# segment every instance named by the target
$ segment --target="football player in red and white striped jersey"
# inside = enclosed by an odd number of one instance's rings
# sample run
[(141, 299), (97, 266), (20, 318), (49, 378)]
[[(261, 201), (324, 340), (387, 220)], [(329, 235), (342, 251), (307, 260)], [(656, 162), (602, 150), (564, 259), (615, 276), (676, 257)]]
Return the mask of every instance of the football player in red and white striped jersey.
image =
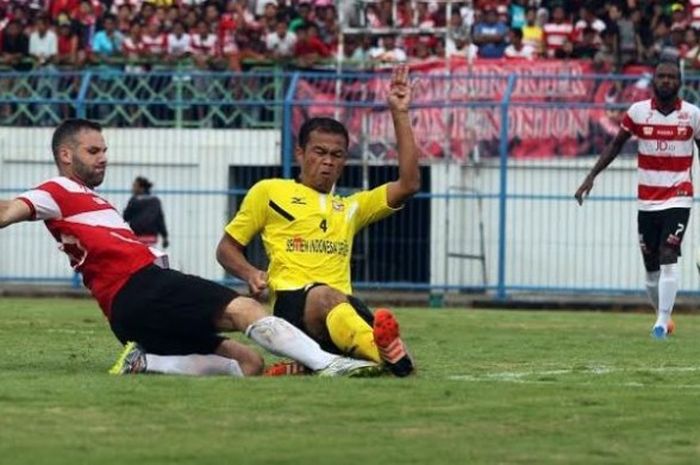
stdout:
[(127, 346), (111, 372), (117, 374), (151, 372), (194, 375), (217, 374), (244, 376), (260, 374), (263, 367), (263, 358), (249, 347), (219, 335), (219, 331), (240, 331), (271, 352), (295, 359), (313, 370), (331, 376), (376, 370), (376, 364), (341, 357), (322, 351), (318, 344), (298, 329), (280, 318), (269, 316), (258, 302), (208, 280), (167, 269), (158, 253), (141, 243), (113, 206), (93, 189), (102, 183), (107, 169), (107, 147), (99, 125), (88, 120), (72, 119), (64, 122), (53, 132), (52, 151), (60, 175), (42, 183), (11, 201), (0, 201), (0, 228), (22, 221), (43, 220), (62, 251), (68, 255), (71, 266), (83, 275), (84, 283), (98, 302), (116, 337)]
[(694, 147), (700, 145), (700, 108), (678, 98), (681, 83), (679, 65), (674, 62), (661, 62), (656, 67), (653, 80), (654, 98), (634, 103), (625, 114), (618, 135), (603, 152), (593, 168), (574, 195), (580, 205), (592, 189), (595, 177), (607, 167), (620, 152), (626, 141), (634, 135), (638, 140), (638, 229), (641, 249), (646, 270), (646, 286), (649, 297), (657, 313), (657, 318), (652, 330), (652, 335), (657, 338), (665, 338), (673, 329), (671, 317), (679, 282), (678, 259), (692, 204), (693, 188), (691, 177)]

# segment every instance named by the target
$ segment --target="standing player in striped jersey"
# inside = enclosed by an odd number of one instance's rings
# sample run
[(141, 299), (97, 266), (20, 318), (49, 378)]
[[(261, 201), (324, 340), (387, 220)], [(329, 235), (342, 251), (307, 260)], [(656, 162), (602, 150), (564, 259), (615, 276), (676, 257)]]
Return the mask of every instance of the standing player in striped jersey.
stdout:
[(197, 277), (164, 268), (161, 254), (141, 243), (113, 206), (92, 189), (102, 183), (107, 168), (106, 145), (99, 125), (86, 119), (65, 120), (55, 131), (52, 140), (52, 151), (60, 174), (11, 201), (0, 201), (0, 228), (22, 221), (42, 220), (63, 251), (68, 255), (72, 267), (83, 275), (84, 282), (98, 302), (116, 337), (127, 346), (111, 373), (118, 374), (148, 372), (195, 375), (216, 374), (243, 376), (260, 374), (263, 365), (261, 356), (247, 346), (220, 336), (218, 331), (240, 331), (271, 352), (295, 359), (328, 376), (343, 374), (366, 374), (372, 365), (323, 352), (316, 342), (282, 319), (268, 316), (260, 304), (227, 288)]
[(618, 135), (604, 151), (591, 171), (576, 192), (575, 197), (580, 205), (592, 189), (595, 177), (607, 167), (619, 153), (627, 140), (632, 136), (638, 137), (638, 233), (646, 274), (646, 289), (658, 316), (651, 332), (655, 338), (665, 338), (673, 329), (671, 316), (679, 283), (679, 272), (677, 263), (693, 200), (693, 186), (691, 178), (694, 145), (700, 145), (700, 108), (678, 98), (681, 83), (679, 66), (672, 62), (662, 62), (656, 67), (653, 79), (654, 98), (634, 103), (624, 116)]
[[(411, 93), (407, 66), (398, 66), (393, 73), (387, 99), (394, 125), (398, 148), (399, 177), (395, 181), (346, 197), (335, 195), (334, 190), (346, 162), (349, 139), (347, 129), (339, 122), (330, 118), (311, 118), (302, 125), (295, 154), (301, 168), (300, 179), (269, 179), (258, 182), (248, 192), (233, 220), (227, 225), (217, 250), (217, 259), (227, 271), (247, 282), (254, 296), (269, 287), (275, 300), (273, 312), (306, 332), (328, 350), (384, 364), (396, 376), (406, 376), (414, 371), (413, 363), (399, 335), (398, 324), (390, 311), (382, 308), (373, 315), (361, 301), (353, 296), (350, 278), (350, 260), (354, 235), (365, 227), (394, 213), (419, 190), (420, 182), (418, 151), (414, 140), (409, 113)], [(260, 232), (270, 262), (269, 273), (258, 269), (248, 262), (244, 254), (245, 247)]]

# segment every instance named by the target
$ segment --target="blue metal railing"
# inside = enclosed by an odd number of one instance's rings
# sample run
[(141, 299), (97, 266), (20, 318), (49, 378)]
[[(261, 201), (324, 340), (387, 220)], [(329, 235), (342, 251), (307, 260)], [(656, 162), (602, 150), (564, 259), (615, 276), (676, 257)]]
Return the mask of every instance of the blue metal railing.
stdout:
[(503, 300), (507, 298), (506, 289), (506, 251), (507, 243), (505, 237), (507, 218), (506, 214), (508, 187), (507, 175), (508, 171), (507, 167), (508, 161), (508, 136), (509, 104), (516, 81), (516, 76), (512, 75), (508, 79), (508, 84), (501, 103), (501, 129), (499, 149), (500, 161), (500, 187), (499, 210), (499, 237), (498, 260), (498, 273), (497, 298)]

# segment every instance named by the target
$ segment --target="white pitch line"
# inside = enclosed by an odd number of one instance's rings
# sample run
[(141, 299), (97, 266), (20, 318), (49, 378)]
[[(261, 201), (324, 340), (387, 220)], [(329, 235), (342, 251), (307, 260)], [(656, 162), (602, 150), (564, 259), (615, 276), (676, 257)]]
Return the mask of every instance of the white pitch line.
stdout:
[[(700, 366), (661, 367), (637, 368), (627, 368), (594, 365), (584, 368), (570, 368), (543, 370), (517, 371), (510, 371), (490, 373), (479, 375), (451, 375), (447, 379), (472, 382), (498, 381), (515, 383), (536, 384), (552, 384), (553, 381), (529, 379), (550, 376), (578, 374), (576, 375), (592, 375), (597, 377), (602, 375), (618, 373), (637, 373), (642, 374), (646, 372), (661, 373), (688, 372), (700, 372)], [(674, 384), (663, 385), (659, 384), (646, 384), (638, 382), (629, 382), (625, 383), (615, 383), (613, 385), (629, 387), (647, 387), (651, 386), (660, 387), (689, 388), (693, 389), (700, 388), (700, 384), (686, 384), (682, 385)], [(594, 384), (589, 382), (566, 383), (568, 384), (587, 385)]]

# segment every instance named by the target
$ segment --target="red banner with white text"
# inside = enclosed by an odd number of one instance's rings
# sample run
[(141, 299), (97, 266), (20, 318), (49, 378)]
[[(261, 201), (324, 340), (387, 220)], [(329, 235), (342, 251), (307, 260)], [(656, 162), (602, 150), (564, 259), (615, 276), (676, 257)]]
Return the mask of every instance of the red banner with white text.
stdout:
[[(502, 116), (506, 109), (508, 117), (508, 152), (510, 157), (568, 157), (598, 154), (617, 132), (624, 111), (632, 102), (650, 97), (652, 70), (641, 67), (628, 68), (623, 75), (613, 77), (596, 75), (592, 62), (580, 60), (564, 61), (478, 60), (472, 63), (460, 60), (439, 60), (412, 66), (412, 75), (414, 79), (413, 100), (416, 107), (411, 113), (415, 135), (424, 158), (440, 159), (450, 157), (459, 160), (477, 157), (495, 157), (499, 155)], [(313, 75), (300, 80), (296, 90), (293, 126), (297, 129), (305, 118), (321, 115), (335, 117), (347, 125), (351, 137), (350, 156), (358, 156), (364, 149), (374, 158), (395, 158), (395, 139), (390, 115), (385, 105), (390, 73), (386, 70), (375, 70), (374, 75), (338, 80), (331, 74), (327, 76)], [(510, 100), (504, 104), (503, 100), (512, 74), (515, 78)]]

